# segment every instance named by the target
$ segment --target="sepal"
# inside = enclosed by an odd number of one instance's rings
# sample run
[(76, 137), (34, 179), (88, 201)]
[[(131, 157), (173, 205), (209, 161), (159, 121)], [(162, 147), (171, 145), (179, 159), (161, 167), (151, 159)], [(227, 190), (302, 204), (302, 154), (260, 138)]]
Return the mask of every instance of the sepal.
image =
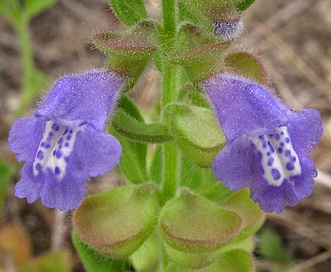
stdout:
[(210, 109), (194, 106), (190, 106), (183, 104), (169, 104), (164, 110), (164, 116), (167, 124), (168, 124), (170, 131), (175, 137), (176, 141), (182, 152), (196, 164), (202, 167), (210, 167), (212, 160), (219, 152), (225, 144), (225, 138), (215, 118), (213, 113)]
[(261, 62), (258, 58), (251, 54), (247, 52), (235, 52), (225, 56), (224, 61), (225, 70), (229, 73), (231, 73), (251, 79), (256, 81), (264, 85), (268, 85), (268, 78), (266, 70)]
[(159, 209), (157, 192), (154, 184), (150, 183), (146, 183), (140, 186), (128, 186), (116, 188), (109, 191), (89, 196), (84, 200), (82, 205), (73, 213), (73, 226), (80, 239), (100, 253), (114, 259), (120, 259), (128, 257), (140, 247), (153, 231), (156, 223)]
[(236, 1), (230, 0), (208, 0), (204, 1), (194, 0), (182, 0), (182, 5), (184, 8), (180, 9), (186, 11), (186, 16), (190, 19), (200, 27), (204, 29), (211, 34), (213, 32), (217, 35), (222, 39), (226, 41), (230, 41), (240, 35), (243, 29), (243, 24), (238, 10), (236, 6)]
[(207, 35), (198, 27), (189, 23), (184, 23), (180, 28), (175, 42), (173, 55), (170, 57), (169, 61), (174, 64), (182, 65), (186, 70), (187, 74), (191, 81), (195, 82), (200, 81), (222, 70), (223, 68), (222, 56), (226, 50), (230, 46), (230, 42), (224, 42), (214, 35)]
[(183, 189), (180, 195), (176, 198), (169, 201), (162, 209), (159, 218), (159, 230), (164, 241), (170, 259), (176, 263), (191, 268), (199, 268), (207, 266), (213, 261), (214, 253), (222, 247), (230, 242), (235, 236), (240, 227), (241, 221), (239, 216), (235, 213), (220, 208), (219, 205), (204, 198), (193, 194), (187, 189)]
[(107, 64), (106, 63), (107, 68), (121, 75), (128, 77), (129, 81), (126, 89), (130, 89), (135, 83), (145, 69), (153, 53), (157, 50), (156, 41), (156, 27), (154, 22), (150, 21), (144, 21), (120, 33), (99, 33), (94, 36), (92, 42), (94, 46), (108, 57)]
[[(228, 197), (223, 200), (220, 204), (221, 207), (227, 210), (234, 212), (240, 216), (242, 223), (239, 231), (235, 239), (232, 243), (237, 243), (238, 241), (242, 241), (246, 239), (255, 233), (261, 227), (265, 220), (265, 214), (259, 207), (250, 197), (249, 192), (247, 188), (236, 191)], [(245, 250), (249, 250), (246, 247)]]

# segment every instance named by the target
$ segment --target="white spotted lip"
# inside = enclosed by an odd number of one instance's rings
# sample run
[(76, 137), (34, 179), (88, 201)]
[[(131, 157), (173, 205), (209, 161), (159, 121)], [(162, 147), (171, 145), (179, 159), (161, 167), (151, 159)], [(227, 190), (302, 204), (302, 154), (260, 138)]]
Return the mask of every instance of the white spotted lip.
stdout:
[(73, 150), (76, 137), (78, 132), (84, 129), (84, 126), (80, 126), (75, 128), (71, 128), (63, 126), (57, 124), (52, 120), (46, 122), (45, 127), (42, 139), (40, 142), (33, 164), (33, 173), (35, 177), (42, 173), (46, 173), (48, 170), (60, 181), (64, 178), (66, 171), (68, 159)]
[(261, 135), (257, 137), (251, 138), (255, 146), (261, 154), (261, 163), (264, 173), (264, 177), (269, 185), (277, 186), (281, 186), (283, 182), (287, 182), (290, 178), (301, 175), (301, 168), (299, 159), (297, 154), (293, 147), (289, 133), (287, 127), (283, 126), (276, 129), (275, 133), (271, 134)]

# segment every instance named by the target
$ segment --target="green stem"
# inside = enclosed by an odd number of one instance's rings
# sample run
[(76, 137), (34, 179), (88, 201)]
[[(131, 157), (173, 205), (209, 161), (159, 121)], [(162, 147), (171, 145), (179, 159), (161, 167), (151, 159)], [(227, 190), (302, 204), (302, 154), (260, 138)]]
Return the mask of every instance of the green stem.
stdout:
[[(163, 146), (163, 192), (165, 200), (170, 199), (174, 197), (176, 193), (178, 185), (179, 169), (179, 156), (177, 148), (173, 143), (165, 143)], [(177, 101), (178, 89), (180, 75), (180, 71), (178, 67), (173, 65), (168, 64), (164, 67), (163, 74), (163, 80), (162, 103), (162, 108), (169, 104)]]
[(29, 22), (29, 18), (23, 14), (20, 21), (15, 24), (15, 28), (17, 33), (20, 45), (21, 56), (22, 62), (23, 78), (23, 82), (22, 91), (20, 99), (20, 103), (15, 116), (21, 116), (28, 107), (35, 95), (35, 91), (33, 89), (33, 76), (35, 67), (32, 53), (30, 41)]
[[(176, 31), (177, 23), (177, 0), (163, 0), (162, 3), (163, 20), (164, 34), (163, 44), (164, 56), (163, 78), (162, 93), (162, 110), (170, 103), (176, 102), (178, 97), (179, 71), (178, 67), (167, 63), (167, 56), (171, 52)], [(177, 148), (172, 144), (167, 143), (163, 145), (163, 191), (164, 199), (167, 200), (173, 198), (176, 194), (178, 184), (179, 168), (179, 156)]]
[(175, 32), (176, 34), (177, 18), (177, 1), (175, 0), (162, 0), (163, 23), (165, 34), (172, 37), (173, 39)]

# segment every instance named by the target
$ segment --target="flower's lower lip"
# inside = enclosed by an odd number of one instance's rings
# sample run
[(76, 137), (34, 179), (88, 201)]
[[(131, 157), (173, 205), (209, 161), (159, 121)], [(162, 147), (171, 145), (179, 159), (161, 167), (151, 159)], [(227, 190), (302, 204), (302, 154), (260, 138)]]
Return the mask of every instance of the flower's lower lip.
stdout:
[(84, 127), (72, 128), (68, 128), (60, 125), (56, 123), (52, 120), (50, 120), (45, 123), (45, 128), (43, 136), (38, 148), (34, 161), (33, 166), (33, 173), (35, 177), (42, 173), (50, 172), (56, 176), (57, 180), (61, 181), (65, 175), (67, 166), (68, 158), (73, 150), (75, 142), (76, 137), (78, 132), (84, 129)]
[(261, 135), (258, 137), (251, 137), (252, 141), (260, 154), (261, 154), (261, 163), (263, 170), (263, 175), (268, 184), (274, 186), (281, 186), (283, 182), (284, 182), (295, 176), (299, 176), (301, 173), (301, 168), (298, 156), (292, 145), (290, 136), (288, 130), (286, 126), (276, 129), (275, 134)]

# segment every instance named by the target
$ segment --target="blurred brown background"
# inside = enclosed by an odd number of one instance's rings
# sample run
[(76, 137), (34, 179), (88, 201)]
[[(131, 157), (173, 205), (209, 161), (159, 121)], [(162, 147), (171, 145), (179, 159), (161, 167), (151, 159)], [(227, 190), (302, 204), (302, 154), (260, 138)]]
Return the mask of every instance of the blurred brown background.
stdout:
[[(280, 236), (297, 261), (289, 271), (294, 272), (306, 271), (317, 272), (331, 271), (331, 58), (331, 0), (258, 0), (244, 16), (246, 31), (236, 43), (236, 48), (248, 50), (261, 58), (267, 69), (270, 80), (270, 86), (275, 89), (288, 105), (295, 109), (306, 107), (313, 107), (321, 112), (324, 124), (324, 136), (312, 155), (319, 171), (313, 195), (303, 201), (296, 208), (288, 208), (280, 215), (269, 214), (265, 227), (275, 230)], [(64, 74), (79, 72), (90, 68), (103, 66), (103, 58), (97, 51), (93, 51), (88, 41), (95, 32), (122, 28), (108, 7), (106, 0), (59, 0), (52, 8), (33, 19), (31, 26), (31, 35), (35, 59), (38, 68), (55, 80)], [(12, 195), (14, 180), (10, 186), (4, 213), (0, 217), (0, 228), (18, 219), (32, 245), (32, 255), (37, 255), (55, 247), (70, 247), (68, 240), (70, 221), (62, 215), (44, 208), (39, 205), (27, 205), (24, 200), (15, 200)], [(16, 108), (22, 77), (18, 40), (9, 22), (0, 16), (0, 153), (2, 158), (13, 160), (6, 144), (7, 134), (13, 118), (13, 113)], [(143, 87), (134, 94), (144, 105), (157, 98), (157, 84), (152, 84), (155, 74), (152, 70), (145, 73)], [(258, 259), (258, 268), (262, 271), (269, 271), (282, 265)], [(151, 13), (156, 16), (159, 5), (156, 0), (146, 1)], [(83, 271), (77, 260), (74, 266), (76, 271)], [(0, 260), (5, 257), (0, 249)]]

